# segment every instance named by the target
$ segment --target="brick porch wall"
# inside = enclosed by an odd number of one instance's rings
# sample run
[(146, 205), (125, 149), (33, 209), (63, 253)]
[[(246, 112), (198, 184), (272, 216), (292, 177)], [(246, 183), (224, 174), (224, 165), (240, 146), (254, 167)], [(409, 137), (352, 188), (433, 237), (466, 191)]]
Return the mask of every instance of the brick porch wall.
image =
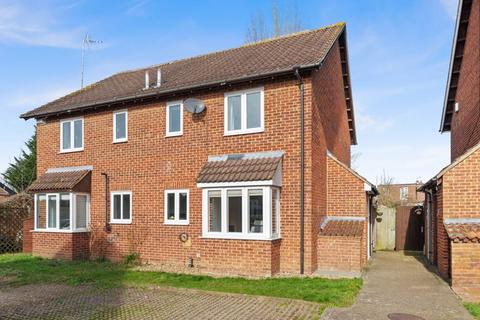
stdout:
[(318, 237), (318, 270), (331, 270), (353, 272), (360, 272), (363, 266), (360, 250), (362, 250), (362, 237), (349, 237), (321, 236)]
[(452, 249), (452, 287), (456, 293), (457, 293), (464, 299), (468, 301), (480, 301), (480, 243), (457, 243), (453, 242), (451, 245)]
[(32, 231), (32, 251), (33, 255), (41, 256), (49, 258), (58, 259), (74, 260), (79, 259), (87, 259), (89, 256), (89, 232), (75, 233), (49, 232), (44, 232)]
[(27, 253), (31, 253), (32, 251), (32, 231), (34, 228), (34, 218), (28, 218), (23, 221), (22, 233), (23, 239), (22, 252)]

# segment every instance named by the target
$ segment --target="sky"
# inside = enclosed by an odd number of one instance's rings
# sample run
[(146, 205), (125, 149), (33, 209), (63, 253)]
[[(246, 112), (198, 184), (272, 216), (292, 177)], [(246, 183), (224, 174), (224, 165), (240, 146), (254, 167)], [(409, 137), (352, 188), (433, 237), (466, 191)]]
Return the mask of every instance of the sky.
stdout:
[[(92, 83), (117, 72), (244, 45), (246, 32), (252, 17), (260, 11), (269, 24), (272, 0), (208, 1), (160, 1), (138, 0), (116, 1), (45, 1), (0, 0), (0, 172), (4, 171), (34, 132), (34, 120), (25, 121), (19, 118), (20, 114), (78, 89), (81, 78), (81, 45), (85, 34), (103, 43), (90, 46), (86, 53), (85, 66), (85, 83)], [(347, 23), (349, 58), (358, 142), (351, 150), (354, 155), (353, 168), (376, 184), (384, 174), (398, 183), (429, 179), (450, 161), (449, 134), (439, 134), (439, 128), (455, 22), (457, 0), (301, 0), (278, 0), (281, 12), (296, 9), (304, 29), (313, 29), (342, 21)]]

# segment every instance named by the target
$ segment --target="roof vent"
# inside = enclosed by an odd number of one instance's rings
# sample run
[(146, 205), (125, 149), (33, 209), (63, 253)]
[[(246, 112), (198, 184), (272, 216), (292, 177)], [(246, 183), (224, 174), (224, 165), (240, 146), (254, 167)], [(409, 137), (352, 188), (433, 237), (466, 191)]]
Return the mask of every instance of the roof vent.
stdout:
[(149, 72), (147, 69), (145, 72), (145, 85), (144, 90), (150, 89), (149, 88), (150, 81), (149, 78)]
[(158, 68), (157, 71), (157, 79), (156, 86), (157, 88), (161, 86), (161, 68)]

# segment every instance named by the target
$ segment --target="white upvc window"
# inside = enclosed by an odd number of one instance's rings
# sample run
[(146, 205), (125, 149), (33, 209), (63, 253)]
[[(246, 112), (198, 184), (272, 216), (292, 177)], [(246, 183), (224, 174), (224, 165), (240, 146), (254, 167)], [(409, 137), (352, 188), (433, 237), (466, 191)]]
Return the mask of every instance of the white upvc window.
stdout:
[(132, 221), (132, 191), (115, 191), (111, 193), (111, 218), (110, 220), (112, 224), (130, 224)]
[(257, 88), (236, 92), (230, 92), (225, 94), (224, 103), (224, 134), (229, 135), (246, 134), (260, 132), (264, 132), (264, 92), (263, 88)]
[(74, 119), (64, 120), (60, 122), (60, 152), (69, 152), (82, 151), (84, 148), (84, 122), (83, 118), (78, 118)]
[(169, 137), (175, 136), (179, 136), (183, 135), (183, 105), (182, 101), (177, 101), (175, 102), (171, 102), (167, 103), (166, 108), (166, 136)]
[(252, 186), (247, 187), (207, 188), (203, 189), (202, 228), (203, 237), (208, 238), (237, 239), (268, 240), (276, 239), (280, 237), (280, 189), (275, 187), (267, 186)]
[(127, 110), (121, 110), (123, 111), (118, 111), (113, 113), (113, 143), (119, 143), (128, 141), (128, 114)]
[(185, 225), (189, 224), (189, 189), (179, 189), (177, 190), (165, 190), (164, 211), (164, 224), (175, 225)]
[(408, 200), (408, 187), (401, 187), (400, 190), (400, 200), (404, 201)]
[(88, 231), (89, 219), (89, 195), (84, 193), (41, 193), (35, 194), (34, 201), (34, 230), (39, 231), (66, 232), (81, 232)]

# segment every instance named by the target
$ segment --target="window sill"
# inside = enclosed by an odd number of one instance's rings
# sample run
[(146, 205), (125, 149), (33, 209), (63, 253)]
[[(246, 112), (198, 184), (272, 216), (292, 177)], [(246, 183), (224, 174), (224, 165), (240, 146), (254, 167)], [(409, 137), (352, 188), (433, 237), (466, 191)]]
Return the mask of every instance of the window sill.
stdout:
[(109, 224), (116, 225), (128, 225), (132, 224), (132, 223), (131, 219), (130, 221), (110, 221)]
[(233, 131), (226, 131), (224, 132), (224, 136), (228, 136), (243, 135), (249, 134), (260, 133), (264, 132), (264, 128), (258, 128), (254, 129), (243, 130)]
[(274, 241), (282, 238), (280, 236), (274, 237), (266, 237), (261, 235), (257, 236), (253, 235), (246, 236), (242, 234), (243, 235), (237, 235), (215, 234), (209, 234), (205, 235), (205, 234), (200, 237), (202, 239), (209, 239), (230, 240), (243, 240), (264, 241)]
[(164, 225), (171, 225), (176, 226), (174, 225), (182, 226), (189, 225), (189, 221), (178, 221), (166, 220), (168, 221), (164, 221)]
[(70, 153), (80, 152), (84, 151), (84, 148), (80, 148), (82, 149), (65, 150), (61, 150), (59, 153), (59, 154), (63, 154)]
[(165, 136), (165, 138), (176, 137), (182, 136), (183, 134), (183, 132), (179, 133), (167, 133)]
[(31, 231), (37, 233), (88, 233), (91, 231), (87, 229), (75, 230), (68, 230), (50, 229), (35, 229)]
[(115, 140), (111, 143), (115, 144), (119, 144), (128, 142), (128, 139), (123, 139), (121, 140)]

